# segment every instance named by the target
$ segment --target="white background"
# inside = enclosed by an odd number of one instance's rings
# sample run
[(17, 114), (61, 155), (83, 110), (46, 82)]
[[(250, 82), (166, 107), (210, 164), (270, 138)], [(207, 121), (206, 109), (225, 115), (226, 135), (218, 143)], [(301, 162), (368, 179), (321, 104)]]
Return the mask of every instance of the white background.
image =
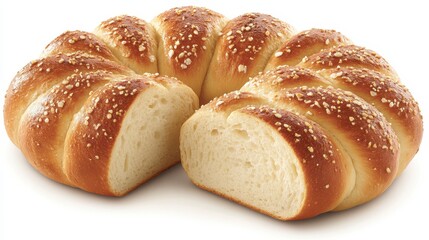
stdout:
[[(426, 132), (420, 151), (406, 170), (383, 195), (368, 204), (343, 212), (326, 214), (309, 220), (294, 222), (283, 222), (275, 220), (196, 188), (190, 183), (181, 167), (176, 166), (123, 198), (102, 197), (58, 184), (42, 176), (30, 166), (17, 148), (9, 141), (3, 126), (3, 112), (0, 123), (0, 238), (9, 239), (145, 239), (166, 238), (209, 239), (304, 239), (308, 238), (329, 239), (369, 239), (396, 237), (428, 238), (429, 192), (428, 134)], [(62, 1), (3, 1), (0, 6), (0, 94), (4, 95), (9, 83), (17, 71), (32, 59), (36, 59), (47, 43), (66, 30), (92, 30), (102, 21), (115, 15), (124, 14), (134, 15), (149, 21), (158, 14), (172, 7), (193, 4), (210, 8), (231, 18), (247, 12), (253, 11), (271, 14), (293, 25), (299, 30), (305, 30), (312, 27), (337, 29), (358, 44), (377, 51), (391, 63), (420, 104), (425, 119), (429, 118), (428, 74), (429, 64), (428, 8), (422, 2), (404, 1), (400, 3), (369, 1), (319, 1), (315, 2), (297, 1), (243, 1), (239, 4), (232, 1), (195, 2), (139, 1), (82, 1), (78, 0)], [(0, 105), (3, 106), (4, 98), (0, 97)]]

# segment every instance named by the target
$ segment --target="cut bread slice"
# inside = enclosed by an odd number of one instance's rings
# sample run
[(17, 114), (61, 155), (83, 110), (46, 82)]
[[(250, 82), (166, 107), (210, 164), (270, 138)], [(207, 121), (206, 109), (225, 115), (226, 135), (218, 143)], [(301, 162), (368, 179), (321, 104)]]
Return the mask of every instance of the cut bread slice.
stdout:
[[(302, 117), (286, 111), (254, 106), (244, 107), (239, 106), (238, 109), (221, 109), (209, 110), (211, 107), (203, 107), (182, 125), (180, 142), (182, 165), (193, 183), (199, 187), (281, 220), (307, 218), (331, 210), (341, 202), (350, 192), (350, 185), (354, 181), (346, 171), (342, 159), (347, 158), (324, 133), (318, 125)], [(225, 100), (217, 100), (217, 104), (232, 104)], [(309, 129), (313, 134), (308, 134)]]
[(64, 168), (65, 173), (75, 185), (87, 191), (107, 195), (122, 196), (169, 167), (180, 161), (179, 148), (179, 138), (180, 126), (194, 111), (198, 105), (197, 97), (190, 88), (181, 83), (160, 78), (155, 81), (147, 78), (120, 81), (110, 83), (94, 92), (80, 111), (73, 120), (67, 135)]

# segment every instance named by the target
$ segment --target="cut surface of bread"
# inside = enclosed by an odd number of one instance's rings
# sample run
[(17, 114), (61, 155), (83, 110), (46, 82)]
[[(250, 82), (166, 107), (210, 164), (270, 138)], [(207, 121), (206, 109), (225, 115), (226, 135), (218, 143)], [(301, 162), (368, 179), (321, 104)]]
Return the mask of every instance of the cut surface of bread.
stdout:
[[(251, 105), (244, 107), (227, 100), (233, 98), (231, 94), (217, 101), (219, 109), (209, 110), (210, 106), (205, 106), (185, 122), (181, 130), (181, 154), (182, 164), (190, 179), (198, 186), (266, 214), (282, 220), (291, 219), (300, 219), (314, 216), (333, 209), (345, 198), (349, 195), (355, 179), (346, 163), (347, 156), (328, 138), (326, 134), (318, 125), (291, 112), (260, 106)], [(207, 123), (202, 119), (211, 119)], [(251, 102), (248, 98), (242, 101)], [(306, 134), (309, 130), (313, 134)]]
[(194, 112), (192, 100), (186, 93), (178, 91), (169, 91), (161, 85), (146, 90), (145, 94), (137, 98), (128, 111), (126, 115), (111, 154), (111, 165), (108, 176), (110, 185), (113, 193), (121, 195), (131, 190), (136, 186), (149, 179), (160, 172), (180, 161), (179, 148), (179, 135), (181, 124)]
[[(229, 117), (222, 114), (208, 113), (197, 117), (211, 119), (206, 125), (200, 122), (188, 123), (189, 128), (193, 128), (193, 134), (185, 132), (182, 137), (184, 144), (182, 154), (186, 156), (183, 165), (185, 169), (194, 183), (210, 191), (219, 193), (238, 202), (280, 218), (288, 218), (297, 214), (302, 207), (303, 200), (305, 196), (305, 183), (303, 173), (300, 166), (299, 157), (295, 155), (291, 147), (277, 132), (274, 128), (265, 125), (262, 120), (239, 112), (233, 112)], [(190, 145), (195, 145), (191, 149)]]
[(72, 184), (87, 191), (105, 195), (122, 196), (169, 167), (180, 161), (179, 148), (179, 134), (181, 124), (191, 115), (198, 104), (197, 97), (190, 88), (174, 79), (149, 75), (141, 77), (127, 77), (120, 80), (111, 82), (93, 92), (78, 113), (75, 114), (66, 136), (63, 169), (66, 175)]

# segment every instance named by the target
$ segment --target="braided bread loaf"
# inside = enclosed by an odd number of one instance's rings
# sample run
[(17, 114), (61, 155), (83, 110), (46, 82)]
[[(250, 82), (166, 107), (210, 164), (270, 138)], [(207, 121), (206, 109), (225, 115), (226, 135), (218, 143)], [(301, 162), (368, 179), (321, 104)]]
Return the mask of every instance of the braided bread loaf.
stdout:
[[(7, 93), (4, 110), (5, 124), (9, 137), (22, 151), (30, 163), (43, 174), (56, 181), (88, 191), (106, 195), (123, 195), (151, 177), (179, 161), (179, 128), (198, 106), (197, 94), (203, 104), (218, 96), (199, 110), (183, 124), (180, 136), (180, 150), (183, 168), (196, 185), (280, 219), (300, 219), (314, 216), (327, 211), (346, 209), (368, 201), (382, 193), (403, 170), (418, 150), (422, 136), (422, 120), (418, 106), (391, 66), (373, 51), (353, 45), (349, 39), (335, 31), (314, 29), (296, 34), (291, 26), (269, 15), (253, 13), (240, 16), (228, 21), (224, 16), (207, 9), (195, 7), (182, 7), (166, 11), (149, 23), (135, 17), (121, 16), (102, 22), (94, 32), (68, 31), (58, 37), (47, 46), (41, 58), (24, 67), (13, 80)], [(171, 77), (160, 77), (157, 73), (177, 78), (188, 86)]]

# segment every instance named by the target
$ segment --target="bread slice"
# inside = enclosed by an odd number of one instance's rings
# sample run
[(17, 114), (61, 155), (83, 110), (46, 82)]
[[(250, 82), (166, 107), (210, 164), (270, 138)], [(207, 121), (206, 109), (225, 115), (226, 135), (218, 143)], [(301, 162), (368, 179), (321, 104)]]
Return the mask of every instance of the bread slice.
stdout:
[(115, 82), (112, 82), (94, 92), (84, 105), (80, 112), (76, 114), (72, 122), (65, 141), (66, 148), (65, 150), (64, 171), (73, 184), (87, 191), (105, 195), (122, 196), (169, 167), (180, 161), (179, 148), (179, 138), (180, 126), (194, 111), (198, 104), (198, 99), (191, 89), (178, 81), (165, 78), (160, 78), (153, 80), (149, 78), (135, 79), (131, 78)]
[[(192, 182), (201, 188), (215, 193), (273, 217), (284, 220), (289, 219), (299, 219), (313, 216), (333, 209), (350, 191), (349, 185), (355, 180), (349, 177), (342, 160), (348, 157), (339, 150), (318, 125), (306, 119), (287, 111), (250, 105), (246, 108), (228, 100), (228, 98), (237, 100), (237, 96), (229, 95), (204, 107), (185, 122), (181, 130), (181, 139), (180, 143), (182, 164)], [(249, 102), (249, 99), (241, 99), (241, 102)], [(312, 133), (308, 134), (309, 128)]]

